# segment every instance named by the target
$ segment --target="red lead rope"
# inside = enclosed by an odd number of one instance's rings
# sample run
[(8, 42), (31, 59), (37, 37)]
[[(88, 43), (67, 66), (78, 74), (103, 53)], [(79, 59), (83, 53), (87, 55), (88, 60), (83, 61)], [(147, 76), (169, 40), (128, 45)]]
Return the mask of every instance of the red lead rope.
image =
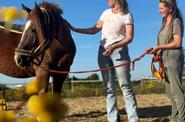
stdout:
[(149, 48), (151, 49), (146, 50), (142, 55), (137, 58), (136, 57), (133, 61), (129, 62), (114, 66), (106, 68), (92, 70), (80, 71), (73, 71), (75, 72), (65, 71), (51, 70), (46, 68), (43, 66), (39, 66), (40, 68), (50, 73), (63, 74), (81, 74), (94, 72), (105, 71), (110, 70), (114, 68), (120, 67), (128, 64), (132, 64), (132, 70), (134, 70), (135, 62), (141, 60), (145, 55), (150, 53), (151, 52), (153, 48)]

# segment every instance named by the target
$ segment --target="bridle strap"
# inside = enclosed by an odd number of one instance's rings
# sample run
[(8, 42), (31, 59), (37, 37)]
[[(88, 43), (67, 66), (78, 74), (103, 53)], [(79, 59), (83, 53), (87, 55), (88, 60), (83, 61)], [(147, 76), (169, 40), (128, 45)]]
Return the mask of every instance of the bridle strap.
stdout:
[(45, 39), (42, 44), (41, 44), (33, 51), (34, 57), (38, 56), (47, 49), (48, 45), (49, 45), (50, 41)]
[(51, 20), (50, 22), (50, 16), (48, 12), (45, 8), (42, 7), (40, 8), (43, 14), (44, 14), (44, 15), (45, 20), (44, 18), (45, 24), (50, 24)]
[(28, 57), (32, 56), (32, 53), (31, 52), (27, 50), (21, 49), (16, 48), (15, 50), (15, 54), (25, 56), (30, 56)]
[(45, 39), (43, 42), (43, 43), (40, 44), (36, 49), (31, 52), (28, 50), (20, 49), (16, 48), (15, 50), (15, 54), (22, 55), (23, 56), (27, 56), (33, 59), (35, 58), (44, 52), (47, 48), (50, 42), (50, 41)]

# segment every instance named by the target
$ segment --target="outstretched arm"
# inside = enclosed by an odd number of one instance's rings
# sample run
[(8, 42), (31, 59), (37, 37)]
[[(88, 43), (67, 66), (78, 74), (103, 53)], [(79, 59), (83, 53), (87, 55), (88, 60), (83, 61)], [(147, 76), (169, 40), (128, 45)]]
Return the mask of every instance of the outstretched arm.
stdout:
[(72, 31), (73, 31), (84, 34), (94, 34), (98, 33), (101, 29), (103, 25), (103, 22), (102, 21), (98, 21), (96, 25), (92, 27), (88, 28), (76, 28), (70, 24), (68, 22), (68, 24)]

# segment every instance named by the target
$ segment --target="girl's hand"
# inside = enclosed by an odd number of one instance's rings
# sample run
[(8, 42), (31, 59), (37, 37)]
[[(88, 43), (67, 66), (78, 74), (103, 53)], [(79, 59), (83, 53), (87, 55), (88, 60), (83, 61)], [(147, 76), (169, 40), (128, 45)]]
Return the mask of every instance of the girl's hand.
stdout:
[(104, 56), (108, 56), (112, 54), (115, 49), (115, 46), (113, 45), (109, 45), (111, 46), (108, 46), (103, 54)]

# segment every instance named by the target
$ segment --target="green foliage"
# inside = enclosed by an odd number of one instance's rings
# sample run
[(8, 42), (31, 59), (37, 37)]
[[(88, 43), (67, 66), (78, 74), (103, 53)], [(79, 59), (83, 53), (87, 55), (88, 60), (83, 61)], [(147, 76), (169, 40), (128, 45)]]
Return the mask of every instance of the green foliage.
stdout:
[(76, 97), (85, 97), (98, 96), (102, 96), (103, 94), (102, 83), (100, 82), (74, 82), (75, 83), (67, 82), (69, 83), (65, 83), (63, 87), (63, 94), (62, 92), (63, 97), (71, 97), (69, 98), (73, 97), (71, 98)]
[(4, 85), (0, 84), (0, 91), (7, 89), (6, 85)]
[(136, 94), (146, 94), (155, 93), (159, 93), (159, 94), (161, 93), (165, 93), (165, 87), (164, 82), (159, 81), (155, 80), (150, 80), (148, 81), (140, 81), (140, 83), (136, 85), (132, 85), (134, 90)]
[[(17, 30), (21, 32), (23, 31), (24, 27), (24, 25), (13, 24), (12, 27), (13, 30)], [(5, 22), (4, 21), (0, 21), (0, 26), (4, 26), (5, 24)]]
[(28, 97), (28, 95), (26, 95), (26, 87), (19, 87), (21, 88), (17, 88), (13, 91), (15, 92), (15, 97), (16, 101), (19, 101), (24, 99), (25, 101)]
[(5, 22), (1, 21), (0, 22), (0, 26), (4, 26)]
[(21, 88), (7, 89), (6, 88), (4, 95), (5, 93), (5, 97), (7, 101), (16, 101), (25, 100), (29, 97), (26, 93), (25, 91), (25, 87), (19, 87)]
[(14, 89), (7, 89), (9, 90), (5, 90), (5, 99), (8, 101), (15, 101), (16, 100), (15, 97), (15, 93)]
[[(77, 81), (72, 83), (68, 81), (69, 82), (65, 81), (62, 90), (62, 96), (66, 98), (85, 97), (99, 96), (103, 96), (105, 95), (103, 83), (101, 82), (89, 80), (84, 80), (82, 81)], [(161, 93), (165, 93), (165, 88), (164, 81), (152, 80), (141, 80), (143, 81), (138, 81), (132, 82), (132, 86), (134, 91), (136, 94), (140, 94)], [(5, 89), (5, 96), (7, 101), (10, 101), (25, 100), (29, 97), (25, 92), (25, 87), (20, 87), (22, 88), (9, 89)], [(116, 87), (116, 91), (117, 95), (122, 95), (122, 94), (119, 86), (117, 82)], [(183, 88), (185, 91), (185, 82), (183, 82)], [(50, 89), (51, 91), (51, 87), (50, 85)], [(1, 89), (1, 85), (0, 87)], [(4, 89), (4, 86), (3, 87)]]
[[(104, 90), (104, 86), (103, 86), (102, 82), (77, 82), (73, 83), (69, 82), (67, 83), (65, 83), (63, 89), (63, 96), (66, 97), (83, 97), (100, 96), (104, 96), (105, 94)], [(140, 81), (132, 82), (132, 86), (135, 93), (138, 94), (142, 94), (159, 93), (165, 93), (165, 89), (164, 82), (159, 81), (155, 80), (144, 80)], [(118, 95), (122, 95), (120, 88), (117, 82), (116, 87), (116, 94)]]

